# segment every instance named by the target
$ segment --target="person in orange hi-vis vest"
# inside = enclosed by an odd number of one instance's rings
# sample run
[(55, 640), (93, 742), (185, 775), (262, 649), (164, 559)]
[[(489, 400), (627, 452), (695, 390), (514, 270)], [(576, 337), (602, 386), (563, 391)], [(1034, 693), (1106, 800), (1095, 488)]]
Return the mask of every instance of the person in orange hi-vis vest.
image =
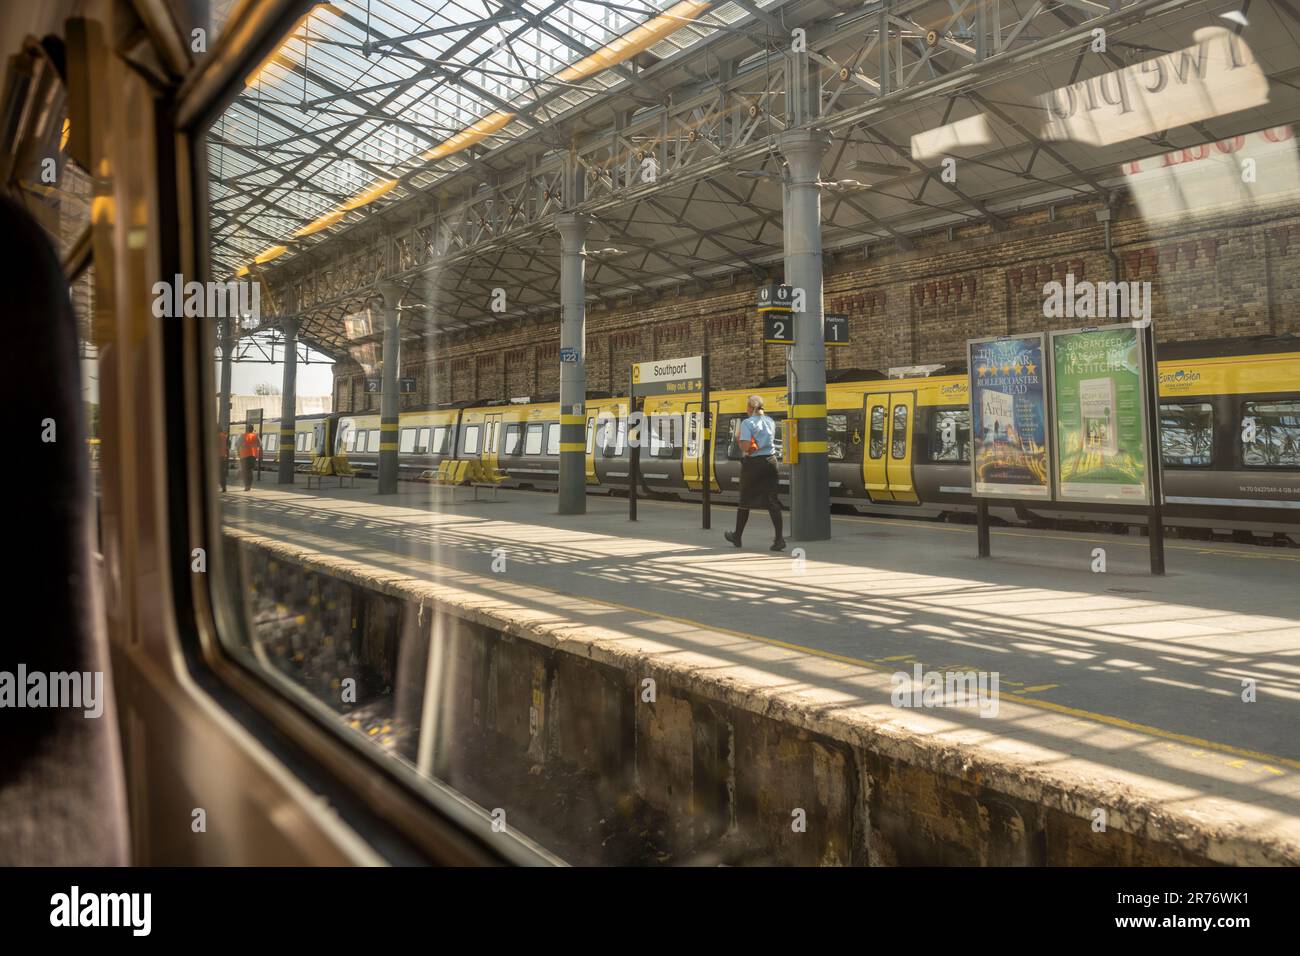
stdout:
[(256, 460), (260, 459), (261, 449), (260, 441), (257, 432), (250, 426), (242, 437), (240, 449), (241, 468), (245, 491), (251, 490)]

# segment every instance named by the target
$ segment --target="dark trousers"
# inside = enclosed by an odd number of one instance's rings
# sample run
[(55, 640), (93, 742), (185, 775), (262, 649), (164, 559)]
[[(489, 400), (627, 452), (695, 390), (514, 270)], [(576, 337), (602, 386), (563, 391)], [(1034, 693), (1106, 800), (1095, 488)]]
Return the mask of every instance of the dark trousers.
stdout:
[[(775, 540), (779, 541), (783, 540), (783, 524), (781, 508), (775, 494), (773, 494), (767, 508), (770, 517), (774, 528)], [(749, 517), (751, 508), (738, 508), (736, 516), (736, 525), (734, 534), (737, 540), (741, 538)]]
[(255, 457), (246, 457), (240, 459), (244, 488), (245, 491), (251, 490), (253, 481)]

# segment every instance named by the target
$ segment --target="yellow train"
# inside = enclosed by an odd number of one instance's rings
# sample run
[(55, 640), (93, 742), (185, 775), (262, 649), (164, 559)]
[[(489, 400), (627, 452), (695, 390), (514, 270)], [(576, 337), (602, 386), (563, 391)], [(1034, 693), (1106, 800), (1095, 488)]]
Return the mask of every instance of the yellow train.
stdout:
[[(1294, 535), (1300, 522), (1300, 340), (1287, 337), (1161, 345), (1159, 367), (1163, 480), (1168, 524), (1180, 527)], [(968, 375), (954, 367), (930, 376), (895, 378), (869, 373), (843, 373), (827, 385), (829, 470), (832, 503), (864, 513), (936, 518), (971, 513)], [(404, 411), (399, 420), (399, 467), (404, 478), (431, 477), (445, 459), (476, 459), (503, 475), (505, 486), (549, 490), (557, 487), (559, 467), (559, 401), (520, 404), (497, 402)], [(642, 493), (690, 500), (699, 496), (704, 485), (699, 393), (648, 399), (640, 462)], [(379, 417), (377, 412), (306, 416), (297, 420), (296, 460), (303, 469), (327, 447), (363, 475), (378, 473)], [(723, 503), (736, 498), (741, 467), (734, 437), (749, 394), (760, 393), (777, 425), (778, 450), (783, 449), (786, 396), (782, 381), (774, 380), (752, 389), (715, 391), (710, 399), (717, 424), (709, 469), (713, 492)], [(587, 484), (592, 493), (622, 493), (628, 488), (628, 399), (592, 394), (587, 404)], [(1138, 521), (1133, 515), (1037, 504), (994, 509), (1000, 519), (1032, 522), (1080, 519), (1117, 523)], [(264, 468), (274, 467), (278, 422), (268, 422)], [(779, 465), (782, 488), (788, 487), (789, 464)]]

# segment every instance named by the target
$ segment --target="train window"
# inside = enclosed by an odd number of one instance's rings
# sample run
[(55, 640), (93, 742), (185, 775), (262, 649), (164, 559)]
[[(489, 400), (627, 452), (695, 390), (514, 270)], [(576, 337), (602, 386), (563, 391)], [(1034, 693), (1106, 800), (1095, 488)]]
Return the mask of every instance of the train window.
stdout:
[(433, 429), (433, 436), (432, 443), (429, 447), (429, 453), (436, 454), (446, 454), (448, 450), (448, 442), (450, 430), (448, 426), (438, 426)]
[(462, 448), (462, 454), (477, 454), (479, 451), (481, 426), (477, 424), (465, 426)]
[(430, 441), (431, 429), (428, 427), (420, 427), (418, 430), (414, 450), (416, 454), (428, 454), (430, 449)]
[(525, 438), (525, 454), (529, 456), (537, 456), (541, 454), (543, 438), (543, 425), (540, 423), (530, 423), (527, 427)]
[(1284, 468), (1300, 467), (1300, 400), (1244, 402), (1241, 433), (1243, 464), (1249, 467)]
[(560, 428), (559, 423), (550, 423), (547, 427), (547, 433), (546, 454), (549, 456), (558, 456), (560, 452)]
[(908, 413), (906, 405), (899, 404), (894, 407), (891, 435), (892, 440), (891, 447), (891, 457), (900, 460), (906, 457)]
[(594, 430), (592, 421), (588, 420), (586, 427), (586, 454), (589, 455), (593, 454)]
[(699, 442), (700, 424), (702, 417), (701, 413), (697, 411), (688, 414), (686, 422), (686, 437), (685, 441), (686, 457), (693, 459), (699, 456)]
[(520, 441), (522, 433), (522, 426), (518, 424), (507, 424), (506, 427), (502, 454), (513, 456), (520, 454)]
[(738, 431), (743, 418), (738, 416), (733, 416), (728, 421), (725, 431), (725, 442), (723, 441), (724, 429), (719, 429), (718, 438), (718, 444), (715, 450), (715, 458), (725, 458), (729, 460), (740, 460), (742, 456), (737, 441)]
[(350, 453), (354, 451), (354, 447), (357, 436), (357, 432), (349, 424), (341, 426), (342, 432), (340, 439), (343, 444), (343, 449), (345, 453)]
[(885, 410), (883, 406), (876, 406), (871, 409), (871, 421), (869, 441), (869, 457), (874, 460), (879, 459), (884, 456), (884, 434)]
[(380, 449), (380, 429), (371, 429), (368, 434), (367, 451), (373, 453), (378, 453)]
[(848, 416), (844, 414), (827, 414), (828, 460), (837, 461), (845, 461), (848, 442)]
[(415, 452), (416, 434), (416, 428), (404, 428), (399, 431), (399, 454), (411, 454)]
[(678, 428), (680, 421), (680, 417), (676, 415), (653, 415), (650, 425), (650, 456), (657, 458), (671, 458), (675, 457), (678, 444)]
[(1213, 462), (1213, 406), (1208, 403), (1183, 404), (1175, 403), (1160, 403), (1160, 436), (1163, 464), (1170, 466), (1207, 466)]
[(971, 445), (970, 409), (962, 409), (938, 409), (933, 414), (930, 433), (930, 461), (937, 462), (968, 463), (970, 459)]

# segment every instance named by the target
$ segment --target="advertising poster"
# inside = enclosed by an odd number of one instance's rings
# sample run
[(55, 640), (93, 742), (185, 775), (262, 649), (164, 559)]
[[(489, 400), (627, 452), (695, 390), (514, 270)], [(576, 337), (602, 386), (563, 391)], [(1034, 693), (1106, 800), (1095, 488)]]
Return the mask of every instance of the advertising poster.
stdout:
[(973, 340), (967, 343), (970, 381), (972, 490), (975, 496), (1050, 498), (1045, 347), (1044, 335), (1032, 335)]
[(1092, 330), (1052, 333), (1053, 388), (1056, 419), (1057, 494), (1061, 500), (1149, 504), (1144, 401), (1144, 356), (1139, 328), (1125, 324)]

